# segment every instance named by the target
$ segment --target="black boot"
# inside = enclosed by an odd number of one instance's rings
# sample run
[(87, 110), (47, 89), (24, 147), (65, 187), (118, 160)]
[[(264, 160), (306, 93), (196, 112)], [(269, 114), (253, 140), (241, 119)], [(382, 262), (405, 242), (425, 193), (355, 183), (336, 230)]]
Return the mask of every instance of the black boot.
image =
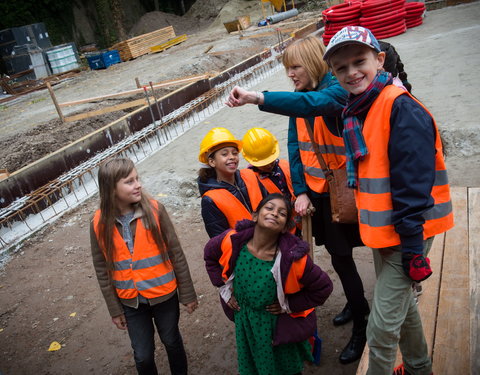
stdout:
[(347, 364), (356, 361), (361, 358), (366, 342), (366, 331), (365, 327), (361, 328), (353, 328), (351, 339), (343, 350), (338, 360), (343, 364)]
[(333, 320), (333, 324), (336, 326), (343, 325), (347, 323), (352, 320), (353, 316), (353, 313), (351, 309), (349, 304), (347, 303), (341, 312), (335, 316)]

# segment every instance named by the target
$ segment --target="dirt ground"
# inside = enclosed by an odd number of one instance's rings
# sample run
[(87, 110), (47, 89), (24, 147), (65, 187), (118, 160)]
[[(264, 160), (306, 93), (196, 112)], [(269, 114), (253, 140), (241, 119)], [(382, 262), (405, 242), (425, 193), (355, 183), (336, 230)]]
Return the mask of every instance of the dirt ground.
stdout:
[[(201, 0), (194, 4), (185, 16), (181, 17), (161, 12), (146, 13), (133, 28), (130, 34), (137, 35), (170, 25), (174, 27), (176, 35), (187, 34), (187, 40), (160, 53), (144, 55), (132, 60), (111, 66), (107, 69), (95, 70), (86, 69), (76, 76), (61, 82), (53, 87), (58, 102), (62, 103), (101, 96), (136, 89), (135, 77), (143, 85), (201, 74), (216, 74), (279, 42), (276, 33), (262, 37), (240, 39), (239, 34), (228, 34), (222, 22), (234, 20), (236, 15), (249, 15), (252, 23), (247, 33), (273, 31), (269, 29), (256, 27), (262, 16), (260, 3), (256, 1), (234, 0), (226, 2), (222, 9), (209, 0)], [(62, 123), (56, 111), (48, 90), (41, 90), (14, 99), (0, 105), (0, 168), (5, 168), (11, 173), (119, 118), (127, 112), (121, 111), (115, 112), (74, 122)], [(120, 97), (93, 103), (83, 104), (61, 108), (64, 116), (82, 113), (133, 100), (143, 98), (143, 93), (135, 96)], [(316, 21), (320, 15), (320, 9), (315, 11), (302, 12), (296, 17), (283, 22), (295, 22), (298, 27)], [(180, 87), (174, 86), (156, 91), (156, 96), (160, 97)], [(210, 47), (209, 52), (229, 51), (224, 54), (212, 55), (204, 52)]]
[[(98, 204), (97, 197), (93, 197), (26, 240), (11, 253), (0, 269), (0, 375), (44, 374), (136, 374), (127, 334), (116, 329), (110, 321), (106, 307), (98, 287), (91, 261), (88, 233), (89, 219)], [(180, 324), (187, 352), (191, 375), (219, 372), (229, 375), (236, 375), (236, 357), (233, 325), (224, 316), (219, 304), (217, 291), (210, 283), (204, 268), (202, 253), (207, 238), (200, 215), (198, 192), (195, 182), (198, 144), (205, 133), (214, 126), (227, 126), (239, 138), (251, 126), (263, 126), (275, 133), (281, 145), (281, 156), (286, 158), (287, 118), (260, 112), (253, 105), (236, 109), (222, 109), (137, 166), (145, 188), (166, 205), (185, 251), (200, 301), (200, 308), (190, 316), (182, 310)], [(480, 110), (476, 102), (479, 80), (476, 70), (480, 63), (479, 33), (480, 2), (428, 12), (424, 25), (392, 39), (404, 62), (416, 95), (424, 101), (436, 117), (449, 149), (448, 166), (452, 185), (480, 186), (480, 160), (478, 137)], [(232, 50), (232, 43), (244, 42), (218, 28), (204, 34), (189, 37), (190, 44), (177, 46), (189, 67), (174, 65), (178, 56), (173, 48), (161, 54), (150, 55), (100, 71), (88, 71), (58, 87), (59, 100), (66, 101), (111, 93), (113, 88), (121, 91), (134, 88), (134, 77), (139, 77), (141, 82), (171, 78), (167, 74), (189, 75), (198, 66), (196, 73), (215, 70), (212, 60), (198, 53), (213, 43), (216, 49)], [(47, 93), (37, 93), (0, 109), (0, 150), (15, 139), (21, 139), (26, 148), (20, 153), (24, 156), (38, 138), (55, 139), (47, 148), (57, 145), (57, 137), (79, 130), (72, 126), (68, 131), (64, 128), (54, 135), (47, 132), (55, 113)], [(334, 283), (334, 292), (324, 305), (317, 309), (319, 332), (324, 344), (320, 367), (307, 365), (304, 374), (354, 375), (357, 363), (345, 366), (338, 364), (338, 357), (349, 337), (351, 326), (333, 327), (330, 320), (344, 306), (345, 298), (324, 247), (315, 248), (315, 262), (328, 272)], [(370, 301), (374, 283), (373, 266), (369, 248), (357, 248), (354, 256)], [(291, 86), (282, 71), (253, 88), (257, 90), (291, 90)], [(157, 337), (157, 363), (160, 373), (169, 373), (165, 353)], [(62, 346), (59, 351), (48, 352), (51, 341), (58, 341)], [(76, 125), (95, 127), (94, 121), (109, 121), (104, 118)], [(31, 138), (24, 138), (22, 131), (37, 131)], [(462, 24), (452, 22), (462, 19)]]

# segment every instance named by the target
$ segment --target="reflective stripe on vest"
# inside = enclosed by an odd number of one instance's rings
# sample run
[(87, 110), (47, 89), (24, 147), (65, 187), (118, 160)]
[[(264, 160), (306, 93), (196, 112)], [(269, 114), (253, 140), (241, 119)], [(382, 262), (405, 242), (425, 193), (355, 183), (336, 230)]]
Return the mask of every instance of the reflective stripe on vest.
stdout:
[[(207, 196), (211, 198), (220, 211), (224, 214), (229, 224), (229, 227), (233, 229), (238, 221), (245, 219), (252, 219), (252, 214), (246, 206), (242, 202), (226, 189), (213, 189), (206, 192), (203, 196)], [(246, 185), (252, 210), (255, 211), (263, 197), (258, 180), (254, 172), (249, 169), (241, 169), (240, 174), (242, 179)]]
[(237, 232), (233, 230), (228, 231), (223, 239), (221, 244), (221, 248), (222, 254), (219, 260), (219, 262), (222, 268), (222, 277), (225, 283), (227, 281), (231, 273), (229, 273), (229, 264), (232, 254), (232, 247), (231, 236)]
[[(136, 297), (140, 294), (147, 298), (154, 298), (166, 295), (176, 290), (177, 284), (173, 267), (163, 244), (161, 250), (156, 244), (150, 232), (145, 228), (141, 219), (137, 220), (136, 227), (133, 254), (131, 254), (118, 229), (114, 225), (113, 242), (114, 246), (113, 259), (113, 264), (114, 270), (112, 276), (112, 281), (117, 293), (118, 297), (122, 299), (131, 299)], [(99, 245), (105, 255), (106, 251), (99, 237), (99, 230), (100, 210), (97, 210), (94, 217), (94, 228)], [(160, 228), (157, 212), (158, 206), (156, 201), (152, 200), (153, 214), (157, 223)], [(165, 262), (161, 254), (162, 253), (167, 260)]]
[[(328, 188), (323, 171), (319, 163), (307, 130), (304, 118), (296, 118), (297, 133), (300, 156), (303, 166), (306, 183), (312, 191), (319, 193), (327, 192)], [(314, 133), (314, 140), (326, 163), (330, 169), (338, 169), (345, 168), (346, 162), (344, 142), (342, 137), (336, 136), (329, 131), (322, 117), (315, 117), (313, 133)]]
[[(303, 286), (299, 281), (302, 277), (304, 273), (307, 259), (307, 254), (298, 260), (293, 262), (289, 271), (284, 287), (284, 294), (293, 294), (299, 292)], [(229, 270), (232, 253), (232, 245), (231, 236), (237, 232), (234, 230), (230, 230), (225, 236), (221, 244), (221, 248), (222, 254), (219, 261), (222, 268), (222, 277), (224, 281), (228, 280), (231, 273)], [(305, 317), (315, 310), (313, 308), (303, 311), (289, 314), (293, 317)]]
[[(357, 205), (359, 212), (359, 220), (361, 237), (365, 245), (374, 248), (380, 248), (399, 245), (401, 240), (392, 223), (392, 215), (393, 211), (390, 187), (390, 164), (388, 158), (388, 144), (390, 136), (390, 120), (391, 110), (395, 99), (402, 94), (409, 95), (403, 90), (393, 85), (384, 88), (373, 104), (364, 123), (363, 134), (369, 153), (358, 165), (359, 185), (355, 192)], [(443, 157), (441, 141), (437, 126), (434, 121), (436, 134), (435, 149), (435, 179), (431, 194), (434, 201), (434, 206), (423, 214), (425, 221), (423, 227), (425, 239), (446, 231), (453, 226), (453, 215), (446, 169)], [(417, 101), (427, 112), (432, 117), (430, 113), (421, 103)]]
[[(279, 166), (285, 178), (286, 183), (293, 200), (294, 198), (293, 187), (291, 178), (289, 165), (288, 161), (283, 159), (279, 159)], [(276, 193), (283, 194), (276, 184), (268, 177), (264, 178), (260, 178), (260, 174), (258, 171), (254, 171), (258, 178), (261, 184), (265, 187), (269, 194)]]

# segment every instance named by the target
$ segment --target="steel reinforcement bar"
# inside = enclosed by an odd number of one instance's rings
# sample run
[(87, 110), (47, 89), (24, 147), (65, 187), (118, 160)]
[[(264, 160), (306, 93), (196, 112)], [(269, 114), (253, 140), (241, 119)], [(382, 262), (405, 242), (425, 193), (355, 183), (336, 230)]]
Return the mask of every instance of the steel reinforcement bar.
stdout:
[(137, 162), (143, 160), (169, 143), (205, 119), (224, 107), (230, 90), (236, 85), (247, 87), (254, 85), (283, 68), (279, 61), (280, 54), (272, 48), (271, 52), (263, 55), (256, 64), (244, 70), (238, 66), (231, 69), (210, 80), (213, 88), (156, 121), (153, 111), (158, 102), (148, 107), (152, 122), (147, 126), (99, 153), (48, 183), (16, 200), (4, 208), (0, 208), (0, 256), (22, 240), (76, 206), (97, 192), (98, 188), (96, 178), (99, 165), (108, 158), (119, 156), (128, 157)]

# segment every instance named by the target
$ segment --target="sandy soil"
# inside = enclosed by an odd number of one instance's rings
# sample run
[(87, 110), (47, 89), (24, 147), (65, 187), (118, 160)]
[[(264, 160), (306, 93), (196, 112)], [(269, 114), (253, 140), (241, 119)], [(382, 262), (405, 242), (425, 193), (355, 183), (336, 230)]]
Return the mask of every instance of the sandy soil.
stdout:
[[(0, 271), (0, 373), (8, 375), (27, 374), (136, 374), (127, 334), (114, 328), (97, 285), (91, 261), (88, 236), (88, 220), (98, 204), (95, 196), (35, 234), (18, 246)], [(200, 215), (198, 194), (195, 182), (197, 167), (196, 151), (200, 140), (212, 126), (228, 126), (239, 138), (251, 126), (264, 126), (276, 134), (281, 146), (281, 156), (286, 157), (286, 118), (259, 112), (254, 105), (237, 109), (223, 109), (138, 165), (145, 188), (165, 204), (169, 211), (185, 251), (200, 300), (200, 308), (192, 316), (183, 311), (180, 322), (192, 375), (219, 372), (230, 375), (236, 374), (235, 343), (232, 324), (225, 318), (219, 305), (217, 293), (208, 280), (202, 258), (203, 246), (207, 240)], [(479, 82), (476, 70), (480, 62), (479, 27), (480, 2), (430, 12), (423, 25), (391, 40), (401, 55), (417, 96), (423, 100), (435, 115), (451, 147), (448, 161), (450, 178), (455, 185), (480, 187), (480, 158), (477, 138), (480, 109), (474, 103)], [(63, 101), (110, 93), (113, 86), (120, 91), (134, 88), (133, 78), (138, 76), (141, 81), (160, 80), (166, 68), (174, 63), (173, 49), (166, 54), (152, 55), (114, 66), (104, 71), (82, 72), (82, 78), (64, 83), (58, 90)], [(318, 309), (318, 324), (323, 343), (321, 367), (307, 365), (304, 375), (320, 373), (354, 375), (357, 363), (342, 367), (338, 362), (338, 356), (349, 337), (351, 326), (333, 327), (330, 320), (344, 306), (345, 298), (324, 248), (315, 249), (315, 262), (328, 272), (334, 282), (334, 292), (324, 305)], [(1, 137), (26, 129), (30, 131), (40, 129), (39, 125), (56, 117), (48, 98), (40, 92), (2, 109)], [(239, 37), (216, 38), (203, 34), (204, 45), (199, 47), (194, 43), (181, 50), (187, 61), (215, 69), (189, 50), (203, 51), (206, 45), (215, 44), (215, 48), (232, 49), (231, 43)], [(358, 267), (365, 284), (367, 299), (371, 299), (374, 284), (373, 267), (369, 248), (359, 248), (354, 251)], [(281, 71), (257, 86), (256, 90), (291, 90), (290, 84)], [(160, 373), (168, 373), (164, 350), (158, 342), (157, 356)], [(63, 347), (54, 353), (46, 351), (52, 341), (59, 341)], [(465, 20), (461, 25), (451, 26), (458, 19)], [(441, 56), (448, 56), (448, 64), (439, 60)], [(37, 138), (48, 137), (38, 130)], [(35, 138), (22, 142), (31, 145)], [(184, 68), (178, 66), (171, 74)]]

